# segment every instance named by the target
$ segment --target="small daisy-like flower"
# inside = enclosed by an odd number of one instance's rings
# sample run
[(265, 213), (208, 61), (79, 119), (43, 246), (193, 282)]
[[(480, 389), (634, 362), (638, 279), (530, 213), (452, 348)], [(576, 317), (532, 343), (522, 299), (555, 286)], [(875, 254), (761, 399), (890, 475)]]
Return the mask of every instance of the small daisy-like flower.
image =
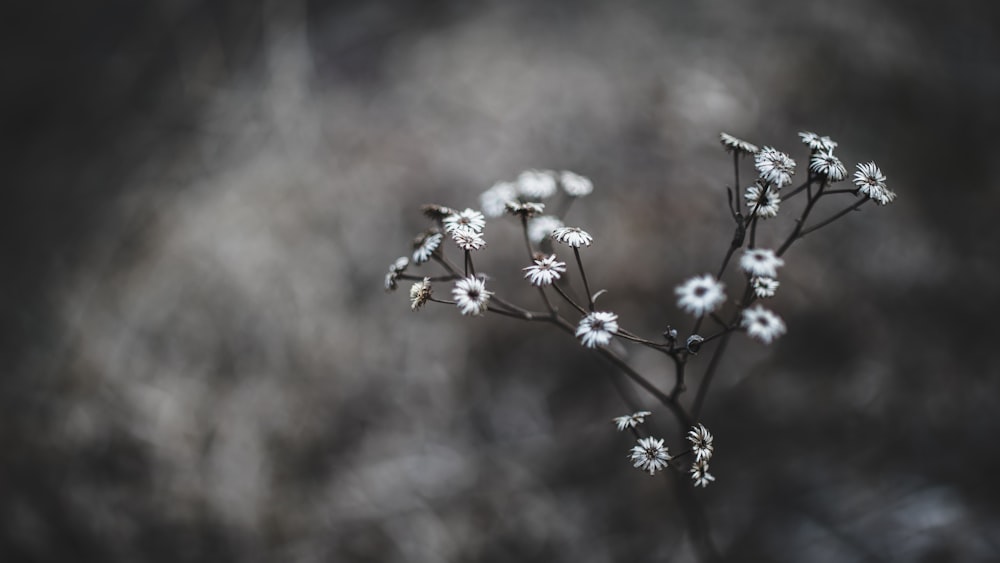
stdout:
[(799, 135), (803, 143), (810, 147), (814, 151), (821, 151), (829, 153), (833, 151), (839, 144), (827, 136), (820, 136), (815, 133), (809, 132), (800, 132)]
[(479, 250), (487, 245), (481, 234), (478, 232), (466, 227), (458, 227), (451, 231), (451, 235), (456, 244), (464, 250)]
[(532, 219), (528, 222), (528, 235), (531, 242), (538, 244), (553, 233), (557, 229), (561, 228), (565, 225), (560, 219), (554, 216), (539, 216)]
[(519, 193), (529, 199), (533, 200), (544, 199), (553, 196), (557, 191), (557, 183), (554, 174), (550, 171), (526, 170), (521, 173), (518, 178), (517, 183)]
[(692, 480), (695, 486), (706, 487), (711, 482), (715, 481), (715, 478), (708, 472), (709, 466), (707, 460), (697, 460), (692, 466), (690, 470)]
[(658, 439), (651, 437), (639, 439), (637, 445), (633, 447), (629, 456), (635, 467), (647, 471), (652, 475), (657, 471), (666, 468), (671, 457), (668, 452), (668, 448), (664, 445), (662, 439)]
[(574, 248), (578, 248), (582, 246), (590, 246), (593, 240), (592, 236), (588, 233), (576, 227), (564, 227), (556, 229), (552, 233), (553, 240)]
[(713, 440), (713, 436), (700, 422), (697, 427), (692, 427), (687, 436), (687, 440), (692, 443), (692, 451), (695, 453), (697, 462), (708, 461), (714, 453)]
[(435, 204), (426, 204), (421, 207), (423, 214), (432, 220), (442, 220), (450, 215), (455, 214), (456, 211), (448, 207)]
[(777, 338), (786, 332), (786, 327), (782, 319), (770, 311), (758, 305), (754, 307), (743, 311), (741, 325), (747, 329), (747, 333), (752, 337), (768, 345)]
[(776, 279), (770, 277), (760, 276), (755, 276), (751, 278), (751, 284), (754, 290), (755, 294), (758, 298), (768, 298), (774, 296), (780, 284)]
[(444, 218), (443, 222), (444, 226), (445, 232), (450, 233), (459, 228), (466, 228), (478, 233), (482, 232), (485, 225), (485, 218), (483, 214), (473, 209), (468, 208), (459, 213), (454, 213)]
[(498, 182), (490, 188), (482, 193), (479, 198), (481, 210), (486, 217), (493, 218), (500, 217), (504, 212), (507, 202), (512, 201), (517, 199), (517, 189), (515, 184), (510, 182)]
[(744, 154), (756, 154), (760, 149), (756, 145), (740, 139), (724, 132), (720, 133), (720, 141), (727, 152), (736, 152)]
[(815, 152), (810, 161), (810, 169), (817, 174), (827, 177), (832, 182), (837, 182), (843, 180), (847, 173), (846, 169), (839, 159), (831, 153), (821, 152)]
[(621, 416), (614, 418), (613, 421), (617, 426), (618, 431), (622, 431), (628, 428), (633, 428), (640, 424), (644, 423), (644, 418), (651, 415), (652, 413), (648, 411), (638, 411), (629, 415)]
[(756, 182), (753, 186), (748, 187), (744, 197), (745, 197), (749, 211), (764, 219), (775, 217), (778, 213), (781, 200), (778, 191), (769, 186), (765, 187)]
[(426, 262), (430, 259), (434, 252), (439, 246), (443, 238), (442, 233), (432, 232), (428, 232), (422, 234), (415, 239), (414, 244), (414, 251), (412, 257), (413, 262), (418, 265)]
[(569, 171), (563, 171), (560, 175), (560, 183), (567, 194), (573, 197), (583, 197), (593, 192), (593, 184), (590, 179)]
[(587, 314), (580, 322), (575, 333), (580, 339), (583, 345), (589, 348), (606, 345), (611, 341), (612, 337), (618, 330), (617, 315), (613, 313), (598, 311)]
[(765, 147), (755, 155), (755, 166), (759, 173), (761, 178), (775, 187), (780, 188), (791, 183), (791, 178), (796, 164), (794, 160), (786, 154), (771, 147)]
[(534, 260), (534, 265), (524, 268), (525, 274), (525, 278), (528, 278), (533, 285), (540, 287), (550, 285), (556, 280), (560, 279), (562, 273), (566, 272), (566, 263), (557, 261), (554, 254), (544, 258)]
[(389, 267), (388, 273), (386, 274), (384, 283), (385, 291), (389, 292), (398, 289), (398, 276), (405, 271), (409, 264), (409, 259), (404, 256), (396, 259)]
[(777, 268), (784, 265), (784, 260), (776, 255), (773, 250), (758, 248), (745, 250), (740, 260), (740, 268), (752, 276), (767, 277), (773, 278), (777, 277)]
[(710, 274), (692, 277), (681, 285), (675, 288), (675, 294), (679, 297), (678, 306), (683, 310), (695, 316), (701, 316), (713, 311), (725, 301), (724, 285)]
[(410, 289), (411, 309), (415, 311), (419, 310), (428, 300), (432, 295), (432, 287), (429, 278), (425, 277), (422, 281), (414, 283)]
[(508, 201), (505, 207), (506, 212), (516, 216), (522, 216), (530, 218), (541, 214), (544, 209), (544, 204), (535, 202), (526, 202), (524, 203), (516, 201)]
[(858, 187), (859, 192), (866, 195), (881, 205), (885, 205), (893, 201), (896, 197), (895, 193), (888, 189), (885, 184), (886, 177), (873, 161), (871, 162), (857, 165), (857, 170), (854, 174), (853, 181)]
[(480, 278), (470, 276), (457, 281), (452, 291), (453, 298), (454, 298), (463, 315), (481, 315), (487, 311), (489, 298), (493, 293), (486, 290), (484, 280)]

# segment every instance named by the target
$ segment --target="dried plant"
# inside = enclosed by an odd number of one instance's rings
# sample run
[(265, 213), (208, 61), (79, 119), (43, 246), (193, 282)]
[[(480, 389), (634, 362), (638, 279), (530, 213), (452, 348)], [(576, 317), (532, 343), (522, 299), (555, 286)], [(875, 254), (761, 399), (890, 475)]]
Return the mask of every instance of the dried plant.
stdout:
[[(781, 317), (761, 304), (776, 294), (785, 253), (797, 241), (871, 202), (885, 206), (896, 198), (886, 186), (885, 177), (874, 161), (857, 165), (852, 188), (834, 187), (847, 178), (847, 170), (834, 153), (838, 144), (828, 137), (805, 132), (798, 134), (810, 153), (804, 181), (792, 188), (797, 165), (790, 155), (769, 146), (760, 147), (723, 132), (719, 135), (722, 146), (732, 157), (734, 187), (741, 186), (740, 173), (743, 157), (752, 157), (757, 178), (740, 197), (729, 187), (727, 203), (734, 229), (717, 271), (693, 275), (674, 289), (677, 307), (694, 318), (690, 330), (683, 334), (665, 322), (661, 337), (648, 338), (624, 327), (616, 313), (598, 309), (597, 301), (605, 290), (593, 291), (583, 260), (594, 240), (586, 230), (565, 224), (565, 216), (574, 201), (593, 193), (593, 183), (585, 177), (569, 171), (527, 170), (514, 181), (497, 183), (480, 195), (480, 209), (455, 210), (441, 205), (427, 205), (422, 209), (433, 225), (414, 239), (412, 257), (401, 257), (391, 264), (384, 283), (387, 291), (395, 290), (400, 280), (414, 280), (410, 291), (411, 309), (418, 310), (428, 302), (456, 306), (462, 315), (473, 316), (491, 313), (529, 322), (551, 325), (578, 339), (584, 348), (603, 357), (669, 411), (677, 423), (673, 455), (666, 439), (644, 434), (642, 426), (651, 411), (639, 411), (612, 419), (619, 431), (631, 431), (636, 441), (627, 456), (635, 468), (652, 474), (669, 469), (695, 486), (705, 487), (716, 479), (708, 470), (714, 454), (714, 438), (699, 417), (730, 338), (741, 332), (767, 346), (786, 334), (787, 328)], [(499, 219), (506, 214), (521, 225), (528, 265), (521, 267), (528, 286), (534, 287), (541, 309), (531, 309), (518, 305), (488, 284), (490, 278), (476, 268), (476, 255), (487, 243), (484, 234), (488, 219)], [(615, 338), (662, 353), (673, 367), (673, 385), (668, 389), (657, 387), (610, 345)], [(759, 224), (785, 211), (791, 199), (804, 199), (793, 227), (775, 250), (756, 246)], [(689, 514), (688, 520), (704, 558), (713, 559), (713, 547), (698, 522), (705, 519)], [(819, 220), (810, 221), (820, 202), (835, 201), (848, 196), (850, 203)], [(692, 394), (687, 394), (689, 375), (705, 353), (709, 356)], [(567, 274), (569, 260), (559, 260), (565, 252), (571, 252), (581, 287), (573, 287)], [(432, 262), (441, 269), (437, 275), (414, 274), (410, 268)], [(447, 256), (443, 239), (450, 237), (461, 256), (458, 263)], [(434, 284), (450, 284), (450, 300), (439, 297)], [(737, 291), (727, 294), (726, 274)], [(730, 272), (733, 263), (740, 275)]]

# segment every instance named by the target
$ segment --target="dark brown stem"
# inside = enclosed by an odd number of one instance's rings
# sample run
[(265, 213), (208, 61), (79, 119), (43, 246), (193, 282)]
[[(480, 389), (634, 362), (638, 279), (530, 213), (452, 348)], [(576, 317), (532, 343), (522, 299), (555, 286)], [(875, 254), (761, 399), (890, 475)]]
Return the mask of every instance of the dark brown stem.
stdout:
[(806, 229), (804, 229), (799, 233), (798, 237), (801, 238), (812, 232), (813, 232), (831, 223), (849, 213), (856, 210), (870, 199), (867, 196), (863, 199), (846, 208), (830, 217)]
[(582, 263), (582, 261), (578, 247), (573, 246), (573, 249), (575, 256), (581, 275), (587, 297), (590, 312), (595, 312), (595, 307), (592, 294), (589, 285)]

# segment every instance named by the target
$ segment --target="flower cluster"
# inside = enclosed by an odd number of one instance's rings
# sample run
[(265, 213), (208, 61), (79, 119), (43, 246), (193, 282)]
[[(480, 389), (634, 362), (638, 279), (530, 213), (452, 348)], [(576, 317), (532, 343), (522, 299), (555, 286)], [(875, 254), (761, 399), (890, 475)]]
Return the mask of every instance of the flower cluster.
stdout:
[[(529, 169), (518, 174), (515, 180), (497, 182), (479, 195), (479, 209), (465, 208), (463, 211), (442, 205), (423, 205), (423, 214), (433, 223), (412, 242), (412, 255), (401, 257), (390, 264), (383, 286), (388, 292), (397, 289), (400, 280), (414, 280), (409, 292), (411, 310), (421, 310), (428, 302), (454, 305), (462, 316), (480, 316), (488, 313), (557, 327), (577, 339), (584, 350), (606, 359), (675, 415), (679, 428), (691, 428), (676, 439), (691, 446), (673, 458), (665, 438), (651, 437), (641, 429), (651, 411), (641, 410), (612, 419), (619, 431), (631, 430), (637, 441), (627, 456), (637, 469), (654, 474), (690, 454), (693, 457), (688, 470), (695, 487), (705, 487), (716, 479), (708, 468), (714, 454), (714, 437), (702, 423), (692, 426), (725, 347), (723, 343), (738, 333), (764, 344), (773, 344), (788, 331), (782, 317), (759, 304), (761, 300), (775, 298), (781, 285), (778, 272), (786, 266), (785, 253), (794, 242), (871, 201), (881, 206), (892, 202), (897, 195), (886, 186), (886, 176), (873, 161), (857, 165), (852, 189), (832, 189), (833, 184), (845, 180), (849, 174), (834, 152), (840, 145), (828, 137), (805, 131), (799, 137), (808, 150), (805, 178), (800, 185), (795, 185), (796, 159), (770, 145), (757, 145), (723, 132), (718, 137), (724, 149), (733, 156), (735, 188), (745, 185), (738, 180), (742, 156), (751, 156), (756, 177), (740, 198), (731, 191), (727, 209), (735, 225), (718, 271), (676, 277), (682, 281), (673, 288), (675, 314), (694, 316), (693, 328), (685, 334), (667, 324), (661, 337), (643, 338), (623, 325), (627, 320), (595, 301), (605, 293), (604, 289), (594, 292), (583, 261), (603, 249), (586, 229), (567, 223), (565, 216), (573, 201), (594, 193), (594, 182), (576, 172)], [(485, 234), (488, 221), (512, 221), (521, 228), (528, 260), (519, 265), (524, 280), (520, 284), (534, 294), (534, 307), (506, 299), (496, 288), (487, 289), (488, 275), (477, 273), (476, 264), (487, 246)], [(676, 373), (672, 388), (663, 389), (633, 368), (622, 351), (626, 346), (644, 346), (669, 358)], [(778, 239), (784, 242), (758, 246), (758, 236), (769, 236), (775, 222), (768, 222), (768, 235), (757, 233), (764, 229), (762, 221), (787, 212), (795, 197), (806, 199), (790, 230)], [(710, 350), (713, 355), (703, 373), (693, 407), (687, 407), (678, 399), (687, 389), (684, 374), (692, 371), (697, 355)], [(853, 202), (818, 221), (810, 214), (838, 195), (854, 195)], [(444, 271), (437, 276), (411, 274), (410, 267), (438, 266)], [(434, 296), (434, 283), (450, 283), (451, 301)], [(558, 244), (564, 260), (559, 260), (553, 250)], [(459, 252), (460, 260), (448, 257)]]

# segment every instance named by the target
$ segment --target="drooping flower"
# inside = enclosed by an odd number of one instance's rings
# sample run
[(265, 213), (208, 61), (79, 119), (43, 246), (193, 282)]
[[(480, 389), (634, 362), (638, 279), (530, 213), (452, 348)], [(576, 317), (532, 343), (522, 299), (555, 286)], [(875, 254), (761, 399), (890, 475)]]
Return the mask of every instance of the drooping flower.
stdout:
[(517, 181), (518, 191), (521, 195), (530, 200), (535, 200), (544, 199), (553, 196), (557, 191), (557, 183), (553, 172), (549, 171), (531, 170), (525, 170), (519, 176)]
[(784, 260), (776, 255), (773, 250), (760, 248), (754, 248), (745, 250), (739, 261), (740, 268), (752, 276), (775, 278), (777, 277), (777, 268), (784, 265)]
[(490, 218), (494, 218), (502, 216), (505, 210), (506, 204), (510, 201), (516, 201), (517, 197), (517, 188), (515, 184), (511, 182), (498, 182), (490, 188), (482, 193), (479, 198), (482, 211), (485, 216)]
[(758, 276), (751, 277), (751, 284), (754, 290), (755, 294), (758, 298), (769, 298), (774, 296), (780, 284), (776, 279), (768, 277)]
[(854, 174), (853, 181), (858, 187), (859, 192), (866, 195), (881, 205), (885, 205), (892, 202), (895, 198), (896, 194), (887, 188), (885, 183), (886, 177), (875, 163), (871, 162), (857, 165), (857, 170)]
[(690, 470), (691, 476), (694, 486), (706, 487), (709, 483), (715, 481), (715, 478), (708, 472), (709, 466), (706, 460), (697, 460), (692, 466)]
[(581, 341), (584, 346), (591, 348), (607, 345), (619, 328), (616, 314), (608, 312), (597, 311), (589, 313), (579, 323), (575, 334)]
[(827, 136), (820, 136), (815, 133), (809, 132), (800, 132), (799, 135), (803, 143), (810, 147), (814, 151), (821, 151), (831, 153), (839, 144)]
[(751, 214), (755, 214), (763, 219), (772, 218), (776, 216), (778, 212), (781, 199), (778, 191), (770, 186), (765, 187), (758, 183), (756, 183), (748, 187), (744, 197), (747, 203), (747, 208)]
[(417, 237), (414, 242), (414, 251), (412, 257), (413, 262), (418, 265), (427, 262), (432, 256), (434, 252), (439, 246), (443, 238), (443, 234), (436, 232), (426, 232)]
[(452, 295), (463, 315), (481, 315), (487, 311), (489, 298), (493, 293), (486, 289), (484, 280), (480, 278), (470, 276), (457, 281), (452, 291)]
[(775, 314), (759, 305), (752, 307), (743, 311), (741, 325), (745, 328), (750, 336), (766, 344), (769, 344), (787, 331), (784, 322)]
[(757, 153), (760, 149), (755, 145), (724, 132), (720, 133), (720, 141), (727, 153), (728, 152), (735, 152), (748, 155)]
[(526, 278), (534, 285), (540, 287), (551, 285), (554, 281), (560, 279), (562, 273), (566, 272), (566, 263), (557, 261), (554, 254), (544, 258), (534, 260), (534, 265), (524, 268)]
[(456, 211), (448, 207), (436, 204), (424, 204), (421, 208), (424, 215), (433, 220), (440, 221), (450, 215), (457, 213)]
[(697, 461), (708, 461), (714, 453), (713, 440), (712, 434), (700, 422), (697, 426), (692, 427), (687, 436), (688, 441), (692, 444), (692, 451), (695, 453)]
[(683, 310), (695, 316), (701, 316), (713, 311), (725, 301), (724, 285), (710, 274), (690, 278), (681, 285), (675, 288), (675, 293), (678, 297), (678, 306)]
[(553, 231), (551, 237), (556, 241), (571, 247), (576, 248), (583, 246), (590, 246), (593, 240), (592, 236), (588, 233), (577, 227), (561, 227)]
[(650, 437), (639, 439), (637, 445), (633, 447), (629, 456), (635, 467), (647, 471), (652, 475), (657, 471), (666, 468), (671, 457), (668, 452), (668, 448), (663, 444), (663, 440)]
[(765, 147), (755, 155), (755, 165), (762, 179), (769, 183), (776, 188), (780, 188), (791, 183), (791, 177), (794, 173), (795, 161), (785, 153), (777, 150), (771, 147)]
[(563, 222), (557, 217), (549, 215), (535, 217), (529, 220), (527, 227), (529, 239), (536, 245), (552, 234), (555, 230), (564, 227)]
[(407, 268), (409, 264), (409, 259), (404, 256), (396, 259), (389, 267), (388, 272), (385, 277), (384, 286), (386, 292), (395, 291), (398, 287), (398, 278)]
[(644, 423), (644, 418), (653, 414), (649, 411), (638, 411), (628, 415), (620, 416), (613, 419), (617, 427), (618, 431), (622, 431), (628, 428), (633, 428), (640, 424)]
[(832, 182), (837, 182), (846, 178), (847, 171), (841, 161), (831, 153), (821, 152), (817, 152), (812, 155), (810, 162), (810, 170), (819, 175), (824, 176)]
[(562, 171), (560, 175), (560, 182), (565, 193), (573, 197), (583, 197), (589, 195), (593, 190), (593, 184), (590, 179), (578, 174), (568, 171)]
[(430, 278), (426, 277), (422, 281), (414, 283), (410, 289), (411, 309), (415, 311), (419, 310), (430, 298), (432, 295), (432, 286), (430, 282)]
[(444, 226), (445, 232), (452, 233), (459, 228), (466, 228), (480, 234), (485, 226), (485, 217), (481, 212), (468, 208), (461, 212), (454, 213), (444, 218), (443, 222)]

